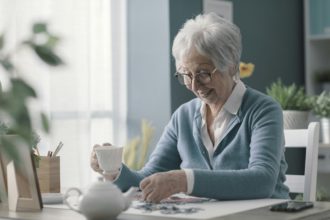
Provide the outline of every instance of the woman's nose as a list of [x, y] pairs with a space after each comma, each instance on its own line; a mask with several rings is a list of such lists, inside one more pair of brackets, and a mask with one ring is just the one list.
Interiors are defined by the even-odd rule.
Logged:
[[199, 81], [197, 80], [195, 79], [197, 78], [192, 78], [191, 85], [191, 89], [195, 91], [199, 89], [197, 88], [200, 88], [201, 85]]

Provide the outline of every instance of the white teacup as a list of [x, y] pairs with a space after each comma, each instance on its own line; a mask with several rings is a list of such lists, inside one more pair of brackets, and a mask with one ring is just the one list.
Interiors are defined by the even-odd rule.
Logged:
[[103, 171], [104, 174], [114, 174], [118, 172], [121, 167], [122, 159], [123, 147], [107, 146], [101, 146], [94, 149], [95, 150], [98, 161], [100, 167]]

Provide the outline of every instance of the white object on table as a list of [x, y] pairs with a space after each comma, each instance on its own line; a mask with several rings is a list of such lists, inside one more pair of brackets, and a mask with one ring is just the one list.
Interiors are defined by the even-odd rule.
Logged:
[[180, 207], [185, 208], [189, 208], [193, 207], [203, 209], [193, 214], [175, 214], [171, 215], [167, 214], [163, 214], [158, 211], [146, 212], [139, 209], [131, 208], [135, 205], [139, 204], [139, 201], [134, 201], [129, 209], [121, 213], [117, 218], [118, 220], [123, 219], [132, 219], [133, 215], [135, 219], [190, 219], [192, 220], [197, 219], [202, 219], [206, 220], [208, 219], [212, 219], [223, 216], [245, 211], [263, 207], [265, 207], [280, 203], [286, 201], [288, 201], [284, 199], [257, 199], [253, 200], [245, 200], [223, 201], [214, 201], [199, 203], [190, 203], [178, 205]]
[[104, 174], [110, 174], [117, 173], [121, 167], [122, 159], [123, 147], [107, 146], [102, 146], [95, 148], [96, 155], [101, 169], [104, 170]]
[[43, 204], [63, 204], [63, 194], [59, 193], [42, 193], [42, 198]]

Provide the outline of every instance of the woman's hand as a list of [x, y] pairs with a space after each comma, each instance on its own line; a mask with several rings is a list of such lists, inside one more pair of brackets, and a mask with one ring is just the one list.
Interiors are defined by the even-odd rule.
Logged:
[[141, 191], [142, 189], [142, 199], [146, 201], [151, 202], [157, 203], [166, 198], [176, 193], [183, 192], [187, 192], [187, 180], [185, 172], [181, 170], [176, 170], [172, 171], [159, 173], [154, 174], [148, 177], [141, 181], [140, 186]]
[[[101, 147], [101, 145], [96, 144], [96, 145], [93, 146], [93, 149], [91, 153], [90, 160], [90, 165], [93, 170], [103, 175], [103, 171], [99, 166], [98, 160], [96, 154], [95, 150], [97, 147]], [[113, 146], [109, 143], [104, 143], [102, 146]]]

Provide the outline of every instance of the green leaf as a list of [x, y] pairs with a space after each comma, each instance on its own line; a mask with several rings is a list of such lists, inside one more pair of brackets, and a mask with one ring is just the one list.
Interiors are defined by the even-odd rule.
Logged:
[[54, 66], [56, 66], [64, 64], [60, 57], [55, 54], [51, 49], [46, 46], [42, 45], [43, 46], [37, 45], [33, 45], [34, 49], [36, 53], [39, 57], [42, 60], [49, 65]]
[[0, 35], [0, 50], [3, 48], [4, 44], [4, 34]]
[[48, 40], [46, 44], [47, 47], [50, 48], [54, 48], [57, 44], [59, 42], [59, 38], [55, 36], [51, 35], [48, 37]]
[[[32, 148], [34, 141], [34, 135], [31, 122], [28, 114], [23, 114], [20, 116], [22, 116], [21, 118], [17, 117], [16, 120], [17, 123], [11, 127], [13, 134], [15, 134], [20, 137], [21, 140], [25, 142], [28, 147], [32, 149]], [[22, 118], [24, 120], [19, 120]], [[25, 118], [25, 119], [23, 118], [24, 116]]]
[[289, 86], [284, 85], [280, 79], [277, 80], [277, 81], [271, 84], [271, 86], [266, 88], [266, 93], [272, 97], [280, 104], [283, 110], [300, 110], [307, 111], [312, 109], [312, 102], [310, 101], [310, 97], [305, 94], [305, 91], [303, 87], [299, 87], [293, 83]]
[[30, 136], [29, 132], [32, 128], [31, 121], [28, 109], [26, 103], [26, 99], [29, 97], [36, 97], [35, 91], [27, 84], [21, 79], [11, 79], [11, 83], [12, 85], [10, 89], [2, 94], [0, 102], [2, 111], [5, 112], [12, 121], [12, 124], [10, 128], [14, 131], [14, 133], [18, 134], [22, 136], [27, 140], [29, 140], [31, 135]]
[[0, 63], [3, 67], [3, 68], [9, 72], [12, 72], [10, 71], [14, 70], [14, 66], [13, 65], [10, 61], [11, 60], [6, 59], [2, 59], [1, 58]]
[[0, 121], [0, 135], [4, 135], [7, 134], [9, 129], [7, 125], [4, 123]]
[[49, 122], [47, 116], [43, 113], [41, 113], [41, 115], [42, 125], [45, 132], [49, 133], [50, 128], [49, 127]]
[[38, 23], [35, 23], [33, 26], [33, 33], [38, 33], [47, 32], [47, 24], [42, 22]]
[[15, 143], [9, 140], [7, 135], [1, 135], [0, 138], [0, 148], [1, 152], [3, 149], [4, 153], [8, 156], [8, 158], [14, 159], [12, 160], [17, 161], [19, 160], [19, 157]]
[[28, 110], [26, 106], [24, 106], [20, 108], [19, 111], [15, 112], [17, 114], [12, 114], [15, 119], [15, 126], [12, 127], [13, 130], [21, 136], [25, 138], [26, 140], [30, 140], [30, 133], [32, 129], [32, 126], [30, 116]]
[[314, 98], [313, 112], [314, 112], [316, 116], [330, 118], [330, 92], [323, 91], [321, 94], [315, 97]]
[[32, 97], [36, 98], [37, 96], [37, 95], [34, 89], [28, 84], [23, 80], [19, 78], [14, 78], [16, 79], [12, 79], [11, 82], [13, 87], [12, 88], [15, 94], [15, 96], [23, 97], [24, 98], [28, 97]]

